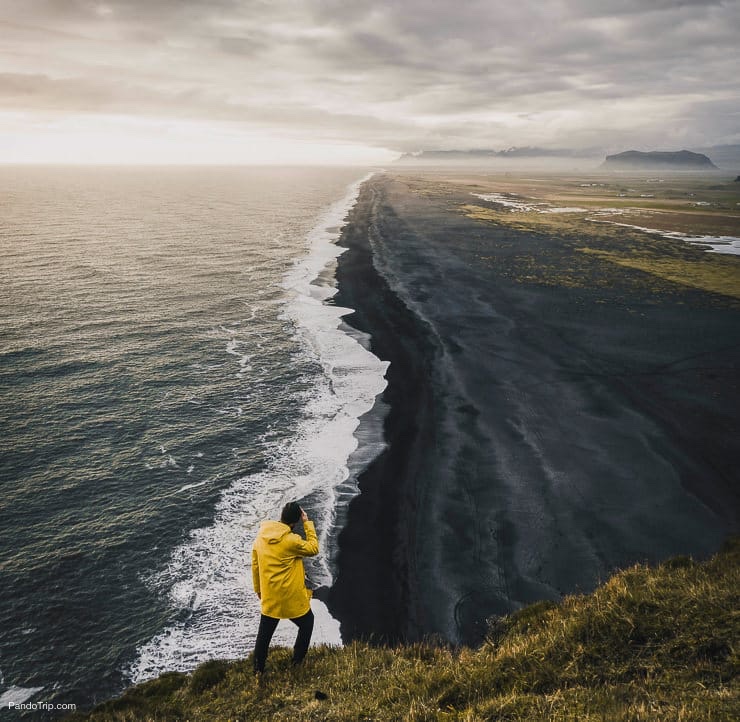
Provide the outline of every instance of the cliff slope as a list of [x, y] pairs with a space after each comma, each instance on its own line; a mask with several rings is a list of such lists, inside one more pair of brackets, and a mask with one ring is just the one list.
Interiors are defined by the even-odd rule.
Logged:
[[206, 663], [190, 675], [171, 673], [128, 690], [121, 698], [105, 703], [87, 715], [75, 714], [69, 720], [402, 720], [716, 720], [732, 719], [740, 704], [738, 643], [740, 635], [740, 541], [735, 539], [710, 561], [699, 563], [682, 556], [653, 568], [637, 565], [618, 573], [590, 595], [569, 596], [559, 604], [539, 603], [492, 622], [486, 643], [476, 649], [419, 644], [393, 648], [354, 643], [344, 648], [313, 648], [303, 668], [291, 669], [289, 650], [272, 650], [266, 679], [259, 681], [251, 675], [251, 660]]

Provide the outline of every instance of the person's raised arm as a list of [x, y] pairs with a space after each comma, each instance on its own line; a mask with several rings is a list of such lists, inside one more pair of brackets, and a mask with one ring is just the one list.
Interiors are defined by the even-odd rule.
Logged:
[[313, 556], [317, 554], [319, 550], [318, 540], [314, 525], [308, 518], [305, 512], [301, 508], [301, 519], [304, 525], [304, 529], [306, 538], [305, 540], [296, 534], [291, 535], [292, 544], [290, 550], [298, 556]]

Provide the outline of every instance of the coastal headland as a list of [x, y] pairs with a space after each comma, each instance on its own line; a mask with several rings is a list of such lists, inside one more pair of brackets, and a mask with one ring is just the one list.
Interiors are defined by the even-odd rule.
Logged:
[[[344, 641], [361, 638], [385, 641], [436, 639], [472, 645], [482, 640], [489, 620], [539, 600], [556, 600], [569, 593], [590, 591], [614, 571], [637, 562], [657, 562], [677, 554], [708, 557], [737, 529], [740, 500], [735, 464], [740, 427], [740, 257], [727, 252], [740, 234], [740, 191], [719, 178], [520, 177], [412, 169], [376, 175], [364, 185], [339, 242], [349, 249], [339, 258], [337, 304], [355, 309], [346, 322], [371, 335], [372, 352], [390, 363], [383, 400], [390, 408], [385, 424], [387, 448], [359, 477], [360, 494], [351, 502], [339, 545], [336, 581], [329, 594], [329, 607], [341, 623]], [[701, 235], [702, 244], [684, 238]]]

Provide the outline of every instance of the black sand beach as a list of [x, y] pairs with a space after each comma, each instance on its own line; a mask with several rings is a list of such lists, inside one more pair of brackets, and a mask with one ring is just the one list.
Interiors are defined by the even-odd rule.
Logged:
[[[740, 302], [682, 286], [660, 288], [641, 282], [641, 272], [623, 267], [605, 283], [596, 265], [593, 283], [557, 283], [557, 273], [571, 267], [572, 239], [481, 223], [456, 210], [466, 197], [428, 192], [400, 176], [377, 175], [365, 184], [340, 242], [349, 249], [339, 260], [337, 303], [357, 309], [347, 322], [372, 335], [372, 352], [391, 363], [383, 401], [391, 405], [385, 428], [388, 449], [359, 478], [361, 494], [353, 500], [339, 543], [337, 579], [329, 595], [330, 608], [340, 621], [344, 640], [368, 636], [384, 642], [437, 637], [453, 643], [477, 643], [486, 629], [486, 619], [538, 600], [591, 589], [616, 568], [684, 553], [704, 558], [738, 527], [739, 498], [735, 470], [740, 409]], [[547, 283], [511, 272], [533, 261], [550, 269], [556, 281]]]

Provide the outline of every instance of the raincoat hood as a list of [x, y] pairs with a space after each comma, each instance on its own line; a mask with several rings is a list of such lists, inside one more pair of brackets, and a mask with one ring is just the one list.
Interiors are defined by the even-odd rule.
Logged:
[[270, 544], [274, 544], [278, 543], [288, 534], [292, 532], [291, 527], [284, 523], [279, 521], [268, 520], [261, 523], [258, 534], [259, 536]]

